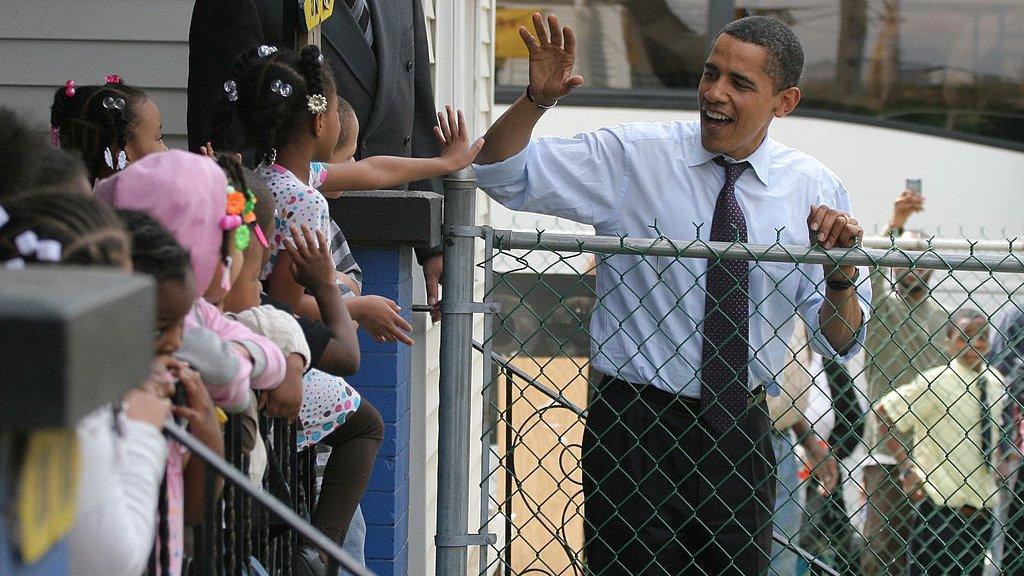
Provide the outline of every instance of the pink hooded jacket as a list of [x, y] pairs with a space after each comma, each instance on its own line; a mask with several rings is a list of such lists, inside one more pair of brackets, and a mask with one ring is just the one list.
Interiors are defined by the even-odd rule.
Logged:
[[[108, 178], [97, 183], [95, 191], [99, 199], [117, 208], [137, 210], [146, 213], [163, 224], [190, 253], [197, 291], [201, 294], [215, 281], [214, 275], [220, 261], [223, 236], [218, 220], [225, 214], [227, 180], [221, 168], [211, 159], [181, 151], [168, 151], [147, 156]], [[185, 331], [199, 327], [212, 331], [224, 341], [238, 343], [248, 351], [252, 361], [233, 348], [229, 348], [237, 358], [237, 371], [219, 386], [207, 383], [212, 399], [228, 412], [238, 412], [245, 409], [249, 401], [249, 389], [272, 389], [280, 385], [285, 373], [285, 360], [281, 351], [273, 342], [221, 314], [217, 308], [200, 297], [186, 318]]]

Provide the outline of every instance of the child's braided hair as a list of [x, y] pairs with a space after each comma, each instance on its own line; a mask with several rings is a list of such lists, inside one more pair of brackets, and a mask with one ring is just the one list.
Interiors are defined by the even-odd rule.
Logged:
[[2, 205], [10, 220], [0, 228], [0, 263], [19, 258], [27, 263], [38, 262], [35, 254], [21, 254], [15, 240], [24, 232], [31, 231], [41, 240], [56, 240], [61, 246], [60, 263], [86, 265], [104, 265], [124, 267], [130, 262], [131, 251], [129, 238], [124, 227], [114, 211], [94, 198], [80, 194], [54, 191], [20, 195], [4, 201]]
[[[102, 176], [105, 167], [104, 152], [107, 148], [123, 150], [132, 138], [131, 129], [137, 118], [137, 106], [148, 98], [143, 89], [119, 82], [102, 85], [63, 87], [56, 90], [51, 110], [50, 127], [58, 131], [60, 148], [78, 150], [89, 172], [90, 181]], [[124, 102], [122, 107], [109, 105], [113, 102]]]
[[147, 214], [136, 210], [121, 209], [116, 212], [130, 233], [132, 246], [131, 254], [134, 271], [152, 276], [158, 283], [173, 281], [184, 284], [191, 270], [191, 262], [189, 254], [177, 241], [171, 232], [166, 229], [161, 223]]
[[256, 150], [261, 163], [267, 163], [274, 155], [276, 150], [294, 142], [315, 115], [309, 109], [308, 98], [314, 95], [326, 96], [335, 91], [333, 76], [316, 46], [306, 46], [299, 53], [262, 46], [248, 50], [236, 59], [231, 72], [231, 79], [225, 83], [218, 110], [212, 119], [211, 136], [215, 146], [219, 144], [235, 113], [245, 130], [249, 140]]

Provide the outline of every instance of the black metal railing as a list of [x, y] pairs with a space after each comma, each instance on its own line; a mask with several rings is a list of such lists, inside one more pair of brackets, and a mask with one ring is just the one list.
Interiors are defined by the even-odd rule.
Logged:
[[[242, 419], [234, 415], [228, 421], [225, 431], [225, 458], [221, 458], [177, 424], [165, 424], [164, 434], [182, 445], [207, 465], [205, 514], [203, 523], [195, 528], [194, 574], [231, 576], [254, 573], [256, 562], [272, 575], [288, 576], [294, 574], [299, 546], [304, 542], [322, 551], [330, 558], [326, 574], [337, 575], [342, 568], [356, 576], [373, 575], [304, 518], [315, 506], [315, 450], [297, 453], [294, 427], [283, 420], [261, 419], [260, 428], [267, 444], [268, 470], [262, 485], [254, 484], [248, 476], [250, 458], [242, 448]], [[214, 499], [217, 476], [225, 480], [223, 495]]]

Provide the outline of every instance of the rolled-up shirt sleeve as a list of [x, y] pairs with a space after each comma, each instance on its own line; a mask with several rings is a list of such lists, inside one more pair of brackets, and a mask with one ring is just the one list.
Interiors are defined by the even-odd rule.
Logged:
[[867, 280], [867, 270], [859, 269], [859, 279], [855, 295], [851, 293], [850, 298], [856, 298], [862, 314], [862, 322], [854, 337], [853, 345], [841, 354], [831, 344], [825, 336], [821, 327], [821, 309], [825, 302], [824, 292], [825, 288], [823, 272], [820, 266], [800, 265], [804, 272], [801, 282], [798, 311], [807, 326], [810, 346], [816, 352], [827, 358], [834, 358], [844, 363], [850, 361], [861, 351], [866, 334], [866, 327], [871, 314], [870, 304], [872, 293], [870, 284]]
[[533, 140], [519, 153], [499, 163], [474, 166], [479, 187], [495, 200], [512, 210], [525, 211], [561, 217], [585, 224], [597, 225], [615, 218], [625, 190], [627, 167], [625, 151], [628, 129], [624, 125], [578, 135], [572, 138], [545, 137]]
[[[831, 344], [825, 336], [821, 328], [820, 313], [825, 300], [826, 283], [822, 266], [802, 264], [799, 267], [801, 274], [800, 286], [798, 290], [797, 309], [807, 326], [810, 345], [813, 350], [826, 358], [835, 358], [843, 362], [851, 360], [861, 351], [865, 337], [867, 324], [871, 315], [872, 289], [869, 270], [862, 267], [858, 269], [858, 279], [855, 293], [849, 296], [855, 298], [861, 310], [862, 318], [861, 324], [855, 335], [852, 346], [841, 354]], [[819, 204], [827, 205], [849, 214], [853, 213], [849, 195], [840, 182], [836, 181], [834, 188], [822, 190], [817, 200]]]

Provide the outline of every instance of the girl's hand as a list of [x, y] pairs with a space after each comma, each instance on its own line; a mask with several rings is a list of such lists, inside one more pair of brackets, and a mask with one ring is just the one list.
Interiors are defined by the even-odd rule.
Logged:
[[359, 325], [372, 335], [377, 342], [400, 342], [411, 347], [416, 342], [406, 334], [412, 331], [412, 326], [399, 314], [401, 309], [394, 301], [380, 296], [370, 295], [353, 298], [347, 301], [350, 314]]
[[142, 388], [137, 388], [128, 392], [124, 399], [126, 406], [126, 414], [128, 418], [148, 424], [158, 429], [162, 429], [171, 412], [171, 405], [170, 401]]
[[174, 382], [175, 378], [170, 371], [171, 366], [182, 365], [182, 362], [168, 355], [160, 355], [154, 359], [151, 365], [150, 373], [146, 380], [140, 387], [143, 391], [148, 392], [160, 398], [171, 398], [174, 394]]
[[179, 386], [184, 387], [188, 406], [173, 406], [172, 411], [177, 416], [188, 420], [190, 432], [210, 448], [216, 450], [223, 450], [223, 437], [212, 400], [199, 374], [187, 366], [180, 366], [172, 370], [176, 375], [179, 381]]
[[[208, 157], [212, 159], [216, 159], [217, 153], [215, 152], [211, 142], [208, 141], [205, 146], [200, 146], [200, 154]], [[234, 153], [233, 158], [240, 164], [242, 164], [242, 155], [239, 153]]]
[[449, 172], [457, 171], [471, 164], [482, 148], [485, 142], [483, 138], [479, 138], [470, 146], [469, 141], [469, 136], [462, 109], [455, 112], [450, 105], [445, 107], [445, 112], [438, 112], [438, 126], [434, 126], [434, 132], [442, 152], [440, 157]]
[[258, 406], [269, 418], [287, 418], [289, 422], [293, 422], [301, 405], [303, 392], [302, 379], [305, 362], [301, 355], [292, 353], [286, 359], [286, 371], [284, 379], [277, 388], [264, 391], [260, 397]]
[[315, 294], [320, 290], [337, 290], [336, 281], [336, 272], [330, 249], [330, 245], [322, 231], [317, 230], [315, 239], [307, 225], [303, 224], [300, 231], [294, 225], [290, 225], [291, 239], [285, 239], [284, 246], [291, 260], [291, 270], [295, 281], [310, 292]]

